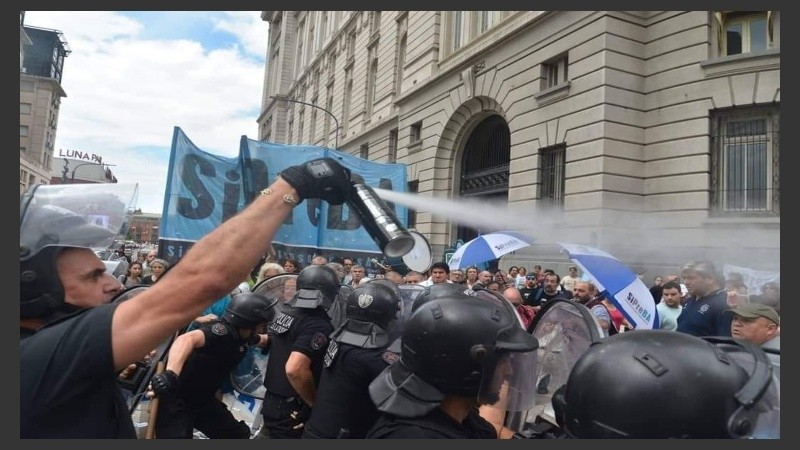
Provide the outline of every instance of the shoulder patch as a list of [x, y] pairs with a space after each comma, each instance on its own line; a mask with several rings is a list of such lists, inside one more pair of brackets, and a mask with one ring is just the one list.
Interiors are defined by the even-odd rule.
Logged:
[[383, 360], [390, 365], [394, 364], [400, 357], [400, 355], [394, 352], [387, 350], [381, 354]]
[[328, 339], [326, 335], [320, 332], [316, 332], [313, 336], [311, 343], [312, 350], [318, 350], [327, 345]]
[[218, 335], [223, 336], [228, 334], [228, 330], [226, 326], [221, 323], [217, 323], [213, 325], [211, 329], [212, 333]]

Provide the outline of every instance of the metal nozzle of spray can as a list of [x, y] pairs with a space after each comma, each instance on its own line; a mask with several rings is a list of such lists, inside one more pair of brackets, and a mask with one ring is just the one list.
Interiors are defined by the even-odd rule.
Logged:
[[394, 213], [376, 193], [372, 188], [364, 184], [356, 183], [347, 202], [348, 206], [357, 214], [362, 224], [384, 254], [390, 257], [400, 257], [411, 251], [415, 244], [413, 236], [402, 226]]

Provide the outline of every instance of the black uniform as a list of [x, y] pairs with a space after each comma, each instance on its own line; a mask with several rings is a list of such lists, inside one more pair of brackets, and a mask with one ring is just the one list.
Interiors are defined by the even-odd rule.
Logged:
[[460, 423], [444, 412], [441, 408], [437, 407], [423, 417], [403, 418], [386, 413], [382, 414], [375, 425], [368, 433], [366, 438], [373, 439], [497, 439], [497, 432], [493, 425], [481, 417], [475, 409], [471, 410], [464, 421]]
[[362, 348], [333, 340], [329, 345], [325, 357], [325, 363], [314, 407], [309, 420], [305, 425], [304, 438], [342, 438], [363, 439], [367, 432], [377, 419], [379, 413], [369, 395], [367, 386], [384, 368], [398, 359], [400, 355], [383, 348]]
[[300, 438], [303, 432], [302, 428], [292, 429], [303, 422], [292, 417], [292, 411], [301, 411], [306, 404], [290, 384], [285, 372], [285, 366], [291, 353], [295, 351], [303, 353], [311, 359], [311, 370], [314, 378], [315, 386], [319, 384], [323, 361], [332, 327], [327, 312], [321, 308], [294, 308], [284, 304], [282, 310], [269, 327], [270, 344], [269, 357], [264, 382], [267, 391], [262, 405], [263, 425], [268, 431], [270, 438]]
[[175, 392], [161, 395], [156, 424], [156, 437], [160, 439], [169, 438], [192, 438], [193, 429], [197, 429], [210, 438], [233, 438], [248, 439], [251, 431], [245, 422], [236, 420], [226, 405], [215, 397], [216, 392], [234, 367], [241, 361], [247, 350], [247, 344], [240, 336], [236, 328], [225, 320], [217, 320], [202, 325], [197, 329], [204, 333], [205, 343], [202, 347], [194, 349], [188, 358], [181, 372]]
[[27, 330], [20, 340], [20, 438], [137, 438], [129, 411], [118, 384], [114, 365], [111, 338], [112, 316], [119, 303], [113, 303], [82, 311], [45, 326], [32, 335]]

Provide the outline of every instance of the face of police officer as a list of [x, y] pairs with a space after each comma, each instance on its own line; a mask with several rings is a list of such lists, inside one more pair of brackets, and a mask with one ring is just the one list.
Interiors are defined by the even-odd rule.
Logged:
[[122, 284], [110, 274], [106, 270], [104, 263], [95, 254], [92, 250], [84, 248], [69, 248], [60, 252], [56, 264], [58, 274], [64, 289], [66, 303], [83, 308], [94, 307], [107, 303], [123, 289]]

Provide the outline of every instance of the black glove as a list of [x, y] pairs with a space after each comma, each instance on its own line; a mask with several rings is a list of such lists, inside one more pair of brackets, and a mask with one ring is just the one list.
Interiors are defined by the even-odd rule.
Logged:
[[260, 335], [256, 333], [254, 333], [246, 339], [246, 343], [249, 347], [250, 346], [256, 345], [260, 343], [261, 339]]
[[299, 423], [305, 423], [309, 418], [311, 413], [311, 409], [304, 401], [303, 404], [299, 411], [293, 411], [290, 416]]
[[151, 380], [151, 385], [156, 395], [158, 396], [170, 393], [176, 388], [179, 382], [178, 374], [171, 370], [167, 370], [159, 374], [154, 375]]
[[302, 199], [299, 200], [319, 198], [326, 201], [332, 205], [339, 205], [345, 202], [353, 188], [350, 179], [350, 171], [331, 158], [319, 158], [302, 164], [289, 167], [280, 172], [280, 176], [294, 188]]

